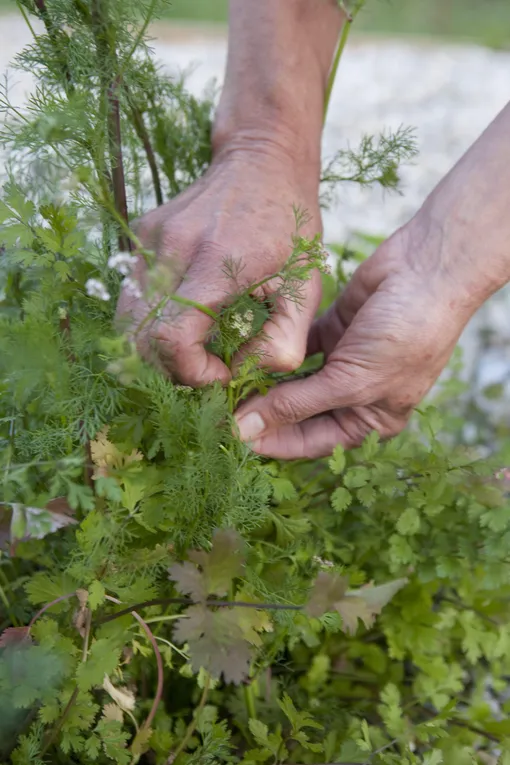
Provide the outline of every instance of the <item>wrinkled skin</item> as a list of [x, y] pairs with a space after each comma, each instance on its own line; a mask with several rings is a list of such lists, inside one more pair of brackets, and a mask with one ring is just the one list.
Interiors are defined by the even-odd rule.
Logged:
[[[164, 291], [175, 290], [178, 295], [216, 310], [235, 289], [235, 283], [224, 271], [226, 260], [242, 266], [236, 281], [244, 288], [277, 271], [290, 255], [291, 237], [295, 230], [293, 204], [307, 211], [311, 219], [300, 233], [313, 237], [321, 228], [317, 190], [302, 188], [295, 178], [289, 164], [278, 155], [266, 150], [234, 152], [213, 165], [203, 178], [175, 199], [149, 213], [138, 222], [136, 229], [144, 248], [155, 250], [159, 266], [166, 266], [170, 279]], [[163, 319], [148, 321], [137, 335], [138, 347], [144, 357], [156, 363], [181, 383], [193, 386], [203, 386], [215, 380], [227, 383], [232, 373], [219, 358], [205, 351], [204, 344], [212, 324], [211, 318], [194, 308], [184, 308], [172, 301], [165, 306]], [[264, 355], [264, 365], [274, 371], [292, 371], [301, 365], [306, 351], [306, 337], [322, 295], [318, 272], [305, 286], [304, 307], [299, 309], [294, 302], [281, 301], [276, 316], [263, 328], [268, 338], [260, 350]], [[133, 298], [125, 289], [119, 303], [119, 314], [128, 319], [133, 329], [140, 326], [150, 309], [142, 299]], [[135, 276], [145, 286], [145, 261], [140, 257]], [[159, 302], [160, 294], [150, 305]], [[270, 283], [262, 289], [272, 290]]]
[[358, 268], [347, 287], [327, 313], [313, 324], [308, 339], [308, 353], [324, 352], [326, 359], [323, 369], [308, 379], [283, 384], [270, 391], [267, 396], [254, 398], [240, 408], [237, 416], [242, 436], [259, 453], [284, 459], [326, 456], [341, 442], [347, 449], [358, 445], [374, 429], [384, 438], [398, 434], [405, 426], [410, 415], [432, 386], [450, 358], [467, 318], [468, 310], [450, 288], [450, 280], [429, 260], [430, 268], [415, 267], [409, 256], [415, 251], [412, 232], [408, 228], [399, 231]]

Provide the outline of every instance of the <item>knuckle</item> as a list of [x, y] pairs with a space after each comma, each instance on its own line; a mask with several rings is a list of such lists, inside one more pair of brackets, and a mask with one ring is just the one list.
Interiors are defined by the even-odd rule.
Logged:
[[274, 348], [272, 352], [271, 367], [275, 372], [284, 372], [289, 373], [298, 369], [304, 361], [304, 352], [301, 353], [289, 348], [279, 348], [276, 352]]
[[279, 396], [275, 396], [271, 404], [271, 409], [272, 419], [278, 423], [294, 423], [299, 421], [299, 407], [297, 403], [294, 399], [287, 396], [277, 395]]

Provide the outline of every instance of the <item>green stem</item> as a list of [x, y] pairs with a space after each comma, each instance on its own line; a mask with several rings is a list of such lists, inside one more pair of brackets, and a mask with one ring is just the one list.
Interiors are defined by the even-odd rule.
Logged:
[[247, 713], [249, 719], [257, 719], [256, 706], [256, 702], [253, 684], [253, 680], [250, 680], [250, 682], [244, 686], [243, 692]]
[[325, 123], [332, 93], [340, 61], [346, 46], [352, 26], [352, 23], [359, 9], [359, 7], [353, 11], [352, 14], [346, 16], [338, 46], [335, 54], [326, 89], [324, 105], [324, 123]]
[[219, 319], [219, 314], [214, 311], [206, 306], [193, 300], [180, 296], [176, 295], [172, 295], [169, 299], [173, 301], [183, 305], [195, 308], [203, 313], [207, 315], [216, 321]]

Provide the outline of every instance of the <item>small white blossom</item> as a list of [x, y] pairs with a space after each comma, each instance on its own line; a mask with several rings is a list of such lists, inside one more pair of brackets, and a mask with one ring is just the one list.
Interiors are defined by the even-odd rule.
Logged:
[[233, 328], [237, 330], [241, 338], [248, 338], [252, 332], [254, 316], [253, 310], [249, 309], [244, 314], [238, 313], [234, 314], [232, 321]]
[[106, 302], [110, 300], [111, 296], [103, 282], [98, 279], [91, 278], [86, 281], [85, 287], [86, 291], [89, 296], [94, 297]]
[[58, 315], [60, 320], [65, 320], [67, 317], [67, 311], [65, 307], [61, 306], [58, 309]]
[[124, 276], [126, 276], [131, 273], [137, 261], [137, 258], [128, 252], [118, 252], [110, 257], [108, 260], [108, 267], [117, 271]]
[[314, 556], [312, 560], [317, 564], [325, 568], [329, 568], [334, 567], [335, 564], [331, 561], [322, 559], [322, 558], [318, 556]]
[[142, 291], [140, 287], [139, 282], [135, 279], [131, 277], [126, 277], [123, 281], [123, 286], [127, 295], [135, 299], [140, 299], [142, 296]]

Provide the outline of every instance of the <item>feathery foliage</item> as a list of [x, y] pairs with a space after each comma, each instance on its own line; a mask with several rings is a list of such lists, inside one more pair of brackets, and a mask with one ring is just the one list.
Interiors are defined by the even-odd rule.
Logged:
[[[0, 302], [0, 545], [0, 761], [16, 765], [137, 763], [189, 765], [317, 763], [372, 765], [509, 764], [510, 740], [505, 692], [510, 666], [510, 510], [500, 458], [458, 445], [458, 425], [448, 405], [422, 411], [410, 431], [383, 445], [374, 434], [348, 455], [338, 446], [330, 460], [281, 464], [256, 457], [236, 438], [232, 415], [238, 402], [254, 390], [264, 391], [280, 379], [263, 371], [263, 358], [249, 357], [228, 388], [191, 389], [174, 384], [139, 359], [130, 341], [114, 332], [114, 309], [122, 277], [129, 278], [130, 250], [139, 246], [129, 222], [147, 206], [175, 195], [203, 172], [208, 163], [211, 101], [191, 98], [182, 83], [168, 80], [150, 57], [145, 31], [160, 3], [129, 0], [22, 0], [21, 11], [45, 26], [17, 61], [37, 76], [37, 87], [25, 108], [15, 109], [3, 93], [4, 143], [10, 152], [10, 176], [0, 200], [1, 283]], [[227, 363], [246, 341], [256, 337], [282, 294], [299, 302], [302, 284], [314, 268], [322, 270], [326, 295], [333, 295], [343, 282], [342, 258], [334, 275], [327, 272], [321, 239], [305, 240], [297, 228], [286, 265], [271, 277], [275, 294], [262, 304], [228, 262], [233, 294], [216, 315], [210, 344]], [[408, 132], [381, 144], [368, 138], [335, 174], [359, 182], [396, 180], [396, 162], [412, 154]]]

